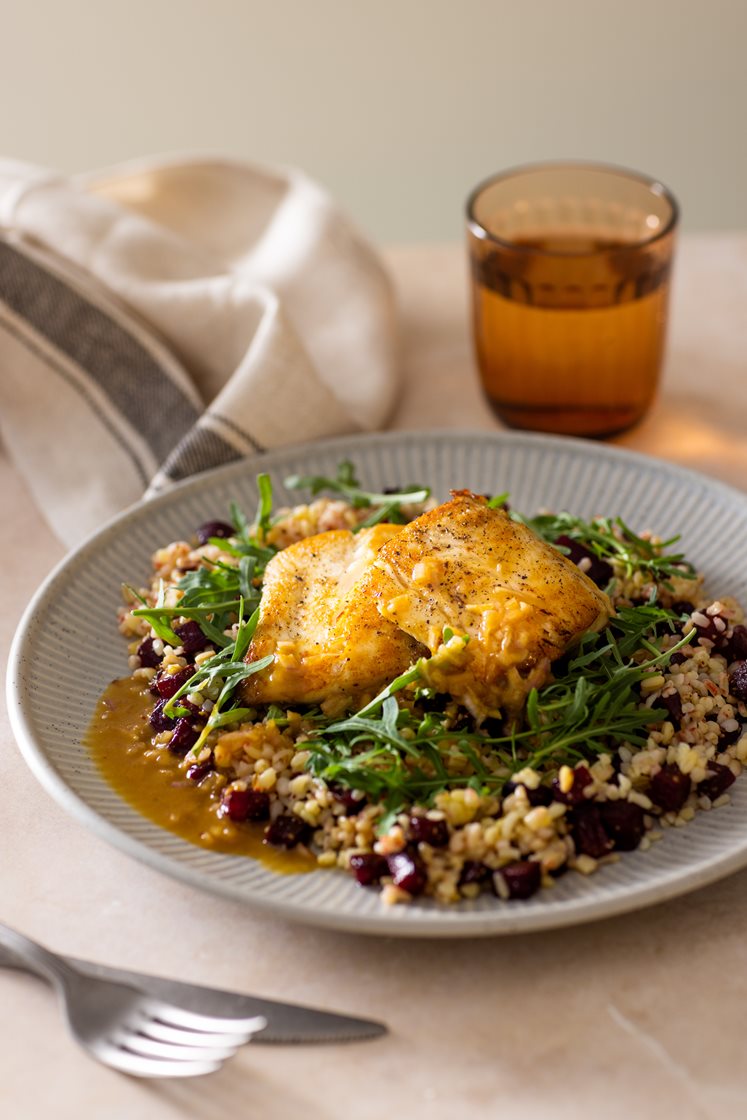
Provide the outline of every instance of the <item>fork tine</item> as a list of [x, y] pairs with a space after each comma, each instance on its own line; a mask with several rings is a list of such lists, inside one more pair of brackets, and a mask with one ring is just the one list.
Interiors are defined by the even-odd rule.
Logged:
[[133, 1076], [153, 1078], [157, 1077], [164, 1078], [188, 1077], [201, 1076], [221, 1069], [222, 1061], [204, 1061], [182, 1062], [138, 1055], [105, 1043], [99, 1043], [92, 1051], [96, 1058], [113, 1068]]
[[143, 1011], [152, 1018], [169, 1025], [206, 1033], [255, 1033], [265, 1028], [268, 1022], [261, 1015], [247, 1018], [219, 1017], [203, 1015], [170, 1004], [148, 999], [143, 1006]]
[[200, 1061], [221, 1062], [233, 1056], [237, 1051], [236, 1046], [225, 1046], [221, 1048], [194, 1046], [190, 1044], [182, 1045], [162, 1041], [138, 1034], [123, 1031], [110, 1035], [110, 1041], [129, 1052], [144, 1056], [170, 1060], [180, 1064]]
[[192, 1045], [206, 1047], [240, 1046], [246, 1044], [252, 1037], [253, 1032], [245, 1031], [238, 1032], [210, 1033], [170, 1026], [156, 1020], [146, 1021], [137, 1024], [137, 1030], [151, 1038], [179, 1045]]

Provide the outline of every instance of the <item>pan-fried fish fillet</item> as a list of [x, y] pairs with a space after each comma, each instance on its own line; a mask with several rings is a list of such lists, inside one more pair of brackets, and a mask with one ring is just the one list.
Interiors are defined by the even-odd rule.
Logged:
[[[602, 628], [613, 610], [607, 596], [570, 561], [524, 526], [511, 520], [505, 512], [490, 509], [484, 499], [462, 490], [449, 502], [419, 516], [382, 547], [366, 580], [366, 590], [377, 598], [380, 615], [427, 647], [433, 655], [425, 670], [433, 687], [452, 694], [479, 718], [496, 711], [519, 712], [530, 688], [547, 680], [550, 666], [584, 631]], [[453, 639], [444, 641], [444, 627], [454, 632]]]
[[246, 657], [252, 661], [272, 653], [275, 661], [265, 670], [247, 679], [243, 694], [248, 703], [324, 703], [325, 711], [344, 711], [368, 699], [425, 652], [417, 641], [379, 614], [375, 599], [361, 587], [379, 549], [403, 530], [401, 526], [380, 524], [355, 534], [346, 530], [328, 531], [302, 540], [278, 552], [266, 567], [258, 626]]

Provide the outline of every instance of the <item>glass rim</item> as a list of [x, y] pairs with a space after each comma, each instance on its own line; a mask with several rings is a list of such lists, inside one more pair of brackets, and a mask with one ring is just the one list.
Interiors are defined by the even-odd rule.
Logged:
[[670, 234], [678, 224], [680, 213], [679, 204], [670, 189], [658, 179], [622, 166], [593, 161], [575, 160], [558, 160], [554, 161], [539, 161], [515, 166], [494, 174], [480, 181], [469, 194], [465, 205], [468, 230], [481, 240], [490, 242], [518, 253], [530, 253], [539, 256], [563, 258], [584, 258], [600, 256], [609, 253], [610, 249], [598, 249], [579, 252], [538, 248], [530, 245], [524, 245], [492, 233], [480, 222], [475, 213], [475, 206], [485, 190], [496, 183], [530, 173], [565, 169], [570, 170], [603, 172], [613, 176], [635, 181], [649, 188], [652, 193], [664, 198], [670, 206], [671, 212], [665, 226], [648, 236], [615, 247], [615, 253], [634, 252], [653, 244]]

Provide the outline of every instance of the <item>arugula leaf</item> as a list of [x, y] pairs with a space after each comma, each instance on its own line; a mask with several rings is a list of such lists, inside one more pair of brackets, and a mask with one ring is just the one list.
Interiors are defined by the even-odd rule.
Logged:
[[257, 477], [257, 484], [259, 496], [259, 503], [253, 528], [255, 537], [262, 542], [271, 528], [271, 519], [273, 503], [273, 496], [271, 480], [269, 475], [261, 472]]
[[[259, 607], [247, 620], [239, 622], [235, 638], [229, 640], [229, 644], [218, 653], [205, 661], [169, 700], [164, 709], [166, 716], [174, 716], [174, 706], [181, 697], [209, 685], [220, 679], [225, 679], [246, 667], [243, 659], [255, 632], [259, 617]], [[243, 602], [239, 602], [239, 617], [243, 616]], [[237, 676], [237, 683], [241, 678]]]
[[244, 603], [240, 599], [238, 611], [239, 621], [235, 637], [228, 647], [204, 662], [167, 703], [164, 707], [164, 712], [168, 717], [177, 714], [179, 699], [190, 692], [221, 682], [221, 688], [199, 737], [189, 753], [189, 757], [197, 757], [209, 734], [217, 728], [255, 716], [254, 709], [230, 706], [238, 685], [245, 679], [269, 666], [273, 660], [272, 654], [252, 662], [243, 661], [256, 628], [259, 617], [259, 608], [255, 609], [249, 619], [243, 621]]
[[255, 556], [245, 555], [239, 559], [238, 569], [239, 583], [239, 589], [243, 598], [248, 601], [259, 595], [254, 586], [254, 580], [257, 567], [257, 559]]
[[277, 549], [259, 540], [256, 534], [256, 528], [268, 520], [271, 509], [272, 495], [271, 486], [269, 492], [269, 507], [267, 485], [259, 482], [260, 478], [266, 478], [269, 485], [269, 475], [259, 475], [257, 481], [260, 503], [254, 525], [250, 525], [242, 510], [234, 501], [230, 505], [231, 519], [235, 529], [235, 543], [230, 540], [221, 540], [220, 545], [223, 551], [236, 557], [249, 556], [254, 558], [257, 565], [254, 578], [260, 577], [263, 573], [266, 565], [276, 553]]
[[[644, 744], [651, 726], [667, 718], [667, 711], [640, 704], [639, 683], [668, 662], [674, 652], [692, 640], [692, 633], [664, 652], [656, 630], [674, 626], [677, 619], [672, 612], [650, 605], [622, 608], [604, 632], [585, 635], [561, 677], [529, 692], [523, 724], [493, 736], [480, 729], [455, 732], [444, 712], [429, 712], [423, 717], [415, 716], [396, 696], [412, 689], [420, 678], [422, 662], [416, 663], [355, 715], [318, 726], [305, 746], [311, 753], [308, 767], [315, 776], [363, 790], [385, 807], [385, 821], [411, 803], [431, 800], [440, 790], [470, 786], [487, 793], [499, 793], [512, 774], [525, 766], [557, 769], [614, 749], [622, 743]], [[640, 657], [648, 647], [650, 656]]]
[[528, 518], [512, 510], [510, 515], [513, 520], [526, 525], [542, 538], [553, 545], [562, 536], [578, 541], [601, 559], [617, 561], [623, 565], [626, 576], [630, 578], [635, 570], [643, 571], [648, 577], [670, 589], [672, 578], [696, 579], [694, 566], [686, 561], [683, 552], [668, 552], [681, 538], [677, 535], [657, 544], [636, 534], [620, 517], [614, 518], [597, 517], [588, 521], [566, 512], [538, 515]]
[[238, 721], [252, 713], [252, 709], [242, 708], [226, 708], [238, 684], [247, 677], [267, 667], [275, 658], [270, 654], [254, 662], [230, 663], [226, 666], [223, 676], [224, 683], [220, 693], [198, 738], [186, 757], [197, 757], [210, 733], [217, 728]]
[[237, 535], [241, 540], [246, 540], [250, 539], [250, 527], [246, 516], [236, 502], [233, 500], [230, 504], [230, 509], [231, 519]]
[[[655, 605], [653, 592], [649, 603], [619, 610], [602, 633], [587, 634], [563, 660], [558, 677], [529, 693], [522, 721], [488, 729], [467, 723], [449, 698], [438, 697], [424, 679], [422, 660], [413, 664], [356, 713], [334, 720], [315, 708], [304, 711], [311, 774], [361, 790], [381, 806], [380, 830], [406, 807], [416, 802], [428, 804], [440, 790], [469, 787], [499, 796], [510, 776], [526, 765], [548, 771], [616, 749], [621, 743], [644, 744], [651, 726], [667, 718], [667, 712], [640, 703], [640, 683], [666, 665], [673, 652], [694, 639], [694, 632], [662, 651], [662, 633], [675, 631], [676, 615]], [[199, 569], [185, 573], [176, 585], [179, 601], [168, 607], [163, 582], [152, 607], [134, 588], [127, 593], [142, 604], [131, 613], [149, 621], [155, 633], [171, 646], [181, 643], [171, 624], [178, 618], [194, 619], [216, 648], [163, 709], [171, 716], [188, 713], [179, 700], [199, 688], [215, 698], [208, 720], [190, 754], [197, 757], [211, 731], [258, 716], [254, 709], [236, 705], [241, 682], [272, 664], [272, 654], [251, 663], [245, 660], [257, 625], [264, 569], [277, 550], [265, 542], [272, 523], [272, 490], [269, 475], [258, 476], [259, 505], [251, 525], [237, 505], [230, 506], [235, 537], [213, 541], [229, 559], [204, 557]], [[657, 583], [676, 577], [695, 578], [695, 571], [675, 547], [677, 536], [657, 545], [633, 532], [622, 519], [596, 518], [589, 521], [564, 513], [525, 518], [512, 511], [509, 515], [552, 543], [562, 535], [581, 542], [597, 556], [618, 562], [628, 575], [639, 569]], [[335, 478], [295, 476], [285, 481], [288, 488], [338, 493], [358, 509], [371, 510], [363, 525], [405, 520], [401, 504], [427, 500], [428, 487], [407, 487], [391, 495], [362, 490], [350, 461], [340, 463]], [[289, 721], [285, 710], [269, 705], [264, 717], [286, 727]], [[491, 508], [506, 506], [508, 493], [489, 500]], [[455, 636], [448, 626], [442, 635], [445, 643]]]
[[352, 462], [345, 460], [338, 465], [335, 479], [319, 475], [305, 476], [291, 475], [283, 481], [288, 489], [308, 489], [314, 497], [325, 490], [340, 494], [346, 498], [354, 508], [367, 508], [373, 506], [383, 506], [392, 507], [391, 512], [398, 511], [402, 503], [420, 503], [426, 501], [430, 495], [430, 488], [419, 486], [409, 486], [392, 493], [376, 493], [363, 490], [357, 480]]
[[164, 581], [160, 580], [159, 589], [156, 603], [154, 608], [138, 608], [132, 612], [135, 617], [146, 617], [157, 636], [167, 644], [177, 648], [181, 643], [181, 639], [168, 624], [167, 617], [164, 613], [165, 591]]

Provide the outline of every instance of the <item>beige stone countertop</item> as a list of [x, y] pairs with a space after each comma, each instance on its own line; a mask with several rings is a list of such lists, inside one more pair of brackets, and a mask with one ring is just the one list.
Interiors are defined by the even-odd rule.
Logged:
[[[420, 942], [346, 935], [286, 924], [197, 892], [131, 860], [75, 823], [43, 792], [19, 757], [4, 712], [0, 716], [0, 852], [0, 919], [73, 955], [387, 1020], [392, 1032], [384, 1039], [341, 1046], [247, 1047], [219, 1073], [190, 1082], [132, 1081], [92, 1062], [69, 1039], [50, 990], [25, 974], [0, 973], [0, 1114], [10, 1120], [90, 1120], [260, 1117], [264, 1120], [377, 1120], [394, 1115], [426, 1120], [460, 1117], [535, 1120], [744, 1118], [747, 1114], [747, 1068], [742, 1051], [747, 1008], [747, 870], [692, 895], [627, 916], [562, 931], [478, 941]], [[682, 238], [675, 280], [669, 353], [662, 392], [647, 420], [616, 443], [698, 469], [743, 488], [747, 482], [747, 235], [703, 235]], [[395, 248], [385, 254], [398, 288], [403, 320], [405, 386], [394, 427], [498, 428], [477, 388], [468, 333], [466, 267], [462, 248], [456, 246]], [[2, 555], [0, 622], [4, 652], [28, 597], [64, 551], [36, 511], [14, 469], [0, 460]]]

